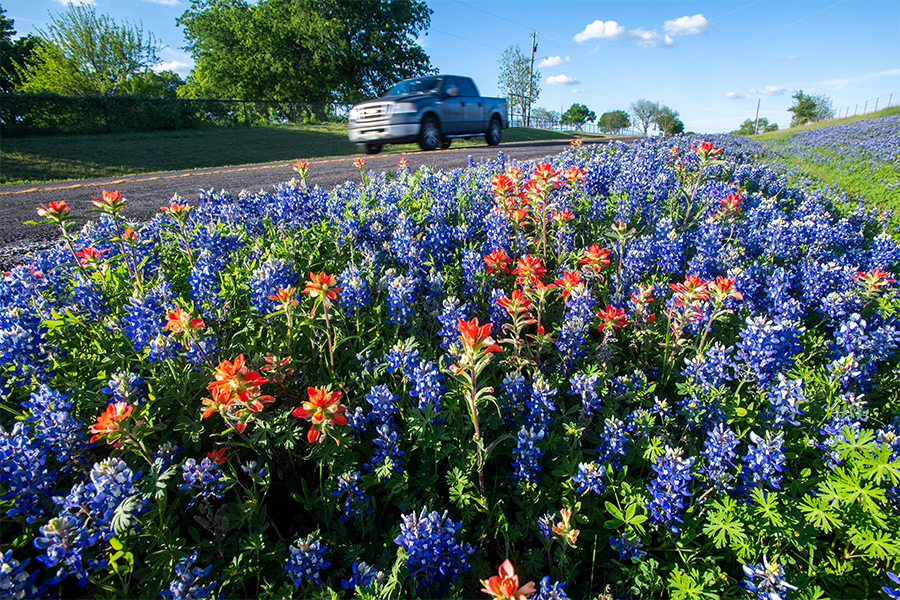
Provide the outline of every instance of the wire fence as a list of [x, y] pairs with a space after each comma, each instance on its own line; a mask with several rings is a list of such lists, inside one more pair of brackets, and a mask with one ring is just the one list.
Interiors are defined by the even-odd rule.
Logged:
[[896, 92], [880, 96], [872, 100], [868, 100], [841, 108], [835, 109], [835, 118], [843, 118], [862, 115], [894, 106], [893, 99], [894, 94], [898, 96], [898, 104], [900, 104], [900, 92]]
[[568, 124], [563, 124], [557, 119], [550, 119], [533, 116], [528, 117], [524, 116], [520, 113], [510, 113], [509, 120], [510, 127], [528, 127], [566, 132], [565, 131], [599, 134], [618, 135], [642, 135], [642, 131], [638, 130], [635, 126], [619, 129], [610, 129], [601, 127], [595, 123], [585, 123], [579, 126]]
[[305, 102], [289, 100], [265, 101], [248, 101], [209, 99], [153, 98], [126, 95], [74, 97], [48, 93], [31, 94], [1, 93], [0, 98], [0, 134], [4, 137], [23, 137], [32, 136], [193, 129], [208, 127], [229, 127], [308, 123], [346, 122], [352, 104], [328, 102]]

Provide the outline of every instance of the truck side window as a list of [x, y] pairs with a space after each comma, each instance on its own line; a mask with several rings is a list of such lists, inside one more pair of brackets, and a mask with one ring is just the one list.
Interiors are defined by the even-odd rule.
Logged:
[[470, 79], [466, 78], [459, 78], [457, 81], [460, 91], [460, 97], [478, 97], [478, 93], [473, 83]]
[[441, 88], [441, 94], [446, 95], [448, 89], [452, 87], [458, 87], [458, 83], [456, 79], [452, 77], [444, 77], [443, 84]]

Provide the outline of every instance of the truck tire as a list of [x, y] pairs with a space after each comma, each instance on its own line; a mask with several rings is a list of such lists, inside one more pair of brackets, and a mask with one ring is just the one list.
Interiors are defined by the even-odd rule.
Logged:
[[487, 145], [492, 146], [496, 146], [500, 144], [501, 140], [501, 130], [502, 132], [500, 121], [496, 118], [492, 118], [487, 132], [485, 135]]
[[441, 140], [440, 148], [445, 149], [451, 148], [450, 147], [452, 143], [452, 138], [446, 138]]
[[378, 144], [366, 143], [358, 143], [357, 147], [360, 152], [371, 155], [378, 154], [381, 150], [382, 146]]
[[441, 136], [440, 127], [438, 121], [432, 117], [426, 117], [422, 122], [418, 142], [421, 149], [427, 151], [435, 150], [441, 142]]

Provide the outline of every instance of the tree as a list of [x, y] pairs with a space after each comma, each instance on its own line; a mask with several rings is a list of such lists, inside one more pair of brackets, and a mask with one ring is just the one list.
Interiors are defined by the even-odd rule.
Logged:
[[603, 130], [609, 133], [619, 133], [631, 126], [631, 122], [628, 113], [622, 110], [616, 110], [614, 111], [604, 113], [599, 119], [598, 124]]
[[778, 125], [774, 123], [769, 123], [767, 118], [760, 117], [757, 124], [753, 119], [746, 119], [737, 130], [730, 132], [739, 135], [752, 135], [761, 132], [769, 132], [778, 130]]
[[649, 126], [654, 123], [657, 109], [657, 104], [645, 99], [641, 99], [630, 105], [630, 110], [635, 118], [635, 124], [639, 124], [643, 131], [643, 135], [646, 136]]
[[595, 121], [596, 117], [596, 114], [584, 105], [575, 103], [562, 115], [560, 120], [562, 124], [569, 124], [573, 125], [579, 130], [581, 130], [585, 122]]
[[152, 33], [145, 33], [141, 25], [127, 22], [122, 26], [106, 15], [98, 16], [91, 6], [70, 4], [65, 12], [57, 16], [52, 16], [46, 31], [39, 31], [43, 41], [34, 48], [32, 64], [25, 71], [24, 91], [49, 91], [70, 95], [129, 93], [131, 78], [144, 75], [159, 61], [158, 53], [161, 47]]
[[38, 42], [38, 38], [31, 35], [12, 39], [16, 34], [14, 27], [14, 21], [4, 16], [5, 11], [0, 6], [0, 90], [10, 92], [20, 87], [23, 81], [22, 76], [25, 69], [30, 63], [34, 48]]
[[532, 122], [544, 127], [555, 127], [560, 121], [560, 112], [555, 111], [540, 107], [533, 109], [531, 115]]
[[680, 121], [678, 112], [664, 105], [656, 111], [655, 120], [658, 130], [666, 135], [672, 135], [684, 132], [684, 124]]
[[801, 90], [793, 94], [794, 105], [787, 110], [793, 113], [793, 115], [790, 127], [812, 122], [817, 122], [833, 118], [835, 113], [832, 104], [832, 100], [828, 97], [824, 95], [807, 95]]
[[310, 101], [339, 101], [354, 102], [380, 95], [400, 80], [434, 72], [427, 55], [416, 40], [420, 32], [429, 28], [431, 11], [423, 2], [412, 0], [262, 0], [252, 4], [244, 0], [193, 0], [192, 5], [176, 22], [183, 27], [188, 49], [196, 64], [188, 79], [182, 94], [195, 97], [215, 97], [248, 100], [288, 99]]
[[511, 45], [505, 49], [499, 60], [501, 67], [498, 82], [499, 91], [506, 99], [512, 113], [518, 113], [522, 115], [522, 125], [525, 126], [529, 108], [536, 102], [540, 95], [540, 71], [535, 69], [532, 73], [530, 59], [523, 53], [518, 45]]

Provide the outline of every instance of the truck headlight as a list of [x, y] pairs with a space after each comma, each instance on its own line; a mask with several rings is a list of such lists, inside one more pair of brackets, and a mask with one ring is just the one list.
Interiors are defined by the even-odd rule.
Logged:
[[393, 114], [417, 113], [417, 108], [416, 104], [409, 102], [400, 102], [395, 104]]
[[348, 116], [349, 120], [353, 120], [354, 121], [359, 119], [359, 109], [355, 107], [354, 107], [349, 110], [349, 114]]

